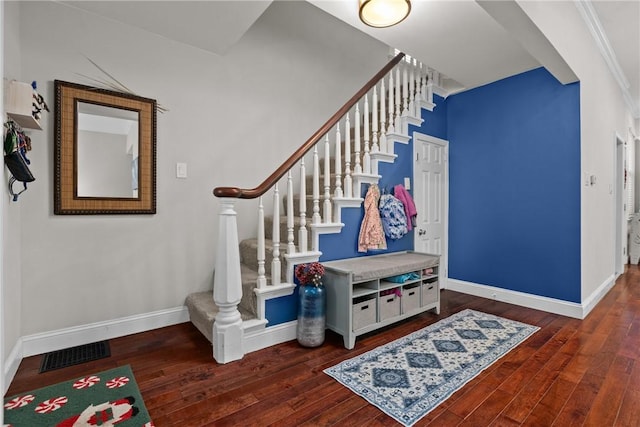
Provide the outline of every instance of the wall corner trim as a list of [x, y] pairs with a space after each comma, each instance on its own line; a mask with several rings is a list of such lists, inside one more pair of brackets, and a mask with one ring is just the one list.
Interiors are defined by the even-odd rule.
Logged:
[[612, 274], [593, 292], [590, 295], [583, 299], [582, 308], [583, 306], [583, 313], [582, 318], [585, 318], [593, 309], [604, 297], [608, 292], [615, 284], [616, 278]]
[[23, 357], [23, 341], [21, 336], [17, 341], [7, 358], [4, 362], [4, 372], [1, 374], [4, 375], [4, 380], [2, 394], [5, 395], [11, 383], [17, 372]]
[[596, 44], [609, 69], [620, 88], [622, 92], [624, 100], [636, 119], [640, 117], [640, 106], [635, 103], [630, 92], [630, 84], [627, 77], [622, 70], [614, 50], [612, 48], [598, 16], [590, 0], [573, 0]]

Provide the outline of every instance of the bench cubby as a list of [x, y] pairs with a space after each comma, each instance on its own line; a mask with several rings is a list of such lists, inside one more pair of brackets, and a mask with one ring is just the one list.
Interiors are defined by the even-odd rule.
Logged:
[[352, 349], [355, 345], [356, 337], [425, 311], [433, 310], [439, 315], [440, 309], [439, 286], [439, 256], [419, 252], [407, 251], [324, 262], [325, 274], [323, 280], [327, 293], [327, 327], [343, 336], [345, 348]]

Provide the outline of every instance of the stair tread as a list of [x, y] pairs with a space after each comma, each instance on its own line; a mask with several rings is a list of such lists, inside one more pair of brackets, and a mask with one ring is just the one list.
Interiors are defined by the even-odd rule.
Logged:
[[[241, 276], [243, 284], [247, 283], [251, 283], [255, 289], [258, 276], [258, 272], [252, 267], [246, 264], [241, 263]], [[268, 286], [270, 284], [271, 280], [270, 276], [267, 276], [266, 278]]]
[[[197, 292], [188, 295], [185, 302], [189, 312], [190, 320], [203, 335], [211, 342], [213, 341], [212, 337], [213, 331], [213, 325], [215, 317], [219, 310], [213, 299], [212, 290], [207, 291]], [[257, 317], [241, 307], [237, 306], [243, 321], [251, 320]]]
[[[213, 299], [212, 291], [205, 291], [201, 292], [197, 292], [187, 295], [186, 304], [189, 303], [195, 308], [203, 312], [207, 313], [207, 318], [211, 319], [212, 322], [219, 310]], [[249, 320], [256, 317], [247, 311], [239, 307], [239, 310], [241, 314], [242, 320]]]
[[[242, 246], [248, 246], [252, 248], [257, 248], [258, 244], [258, 239], [256, 238], [248, 238], [250, 239], [245, 239], [240, 242], [241, 247]], [[265, 237], [265, 250], [272, 250], [273, 248], [273, 241], [270, 239], [266, 239]], [[281, 246], [282, 248], [282, 242], [280, 242]]]

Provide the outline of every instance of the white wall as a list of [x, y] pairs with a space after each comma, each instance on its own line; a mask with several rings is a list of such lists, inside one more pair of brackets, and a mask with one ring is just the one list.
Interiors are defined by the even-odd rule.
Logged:
[[[2, 359], [7, 360], [9, 354], [15, 347], [21, 335], [21, 286], [21, 200], [32, 190], [31, 183], [28, 191], [21, 196], [20, 202], [13, 203], [6, 184], [11, 176], [6, 168], [3, 168], [2, 179], [3, 184], [0, 192], [2, 212], [2, 300], [1, 304], [4, 332]], [[19, 35], [20, 25], [19, 2], [2, 2], [4, 9], [2, 30], [3, 34], [3, 70], [4, 84], [13, 79], [19, 79], [21, 75], [21, 53], [19, 47]], [[17, 366], [13, 367], [4, 365], [4, 369], [17, 369]], [[16, 191], [20, 188], [16, 183]]]
[[[14, 241], [22, 249], [21, 273], [15, 273], [21, 287], [10, 288], [8, 303], [20, 322], [19, 334], [23, 336], [180, 306], [190, 292], [211, 289], [215, 256], [218, 203], [211, 193], [214, 187], [224, 185], [257, 186], [387, 61], [387, 47], [345, 25], [305, 2], [274, 2], [250, 30], [225, 56], [216, 55], [52, 2], [21, 2], [20, 40], [22, 80], [38, 80], [44, 98], [53, 107], [53, 79], [87, 83], [78, 74], [104, 77], [83, 55], [89, 57], [141, 96], [154, 98], [170, 111], [158, 115], [157, 138], [157, 215], [147, 216], [53, 216], [53, 112], [43, 118], [44, 130], [33, 136], [32, 168], [37, 179], [20, 201], [22, 219], [21, 238]], [[240, 237], [253, 236], [255, 219], [243, 224], [256, 205], [255, 200], [239, 204]], [[175, 162], [188, 163], [189, 179], [175, 179]], [[15, 331], [6, 336], [9, 348], [17, 337]], [[19, 218], [12, 218], [6, 226], [11, 231]]]
[[[5, 365], [4, 342], [4, 294], [4, 271], [3, 258], [4, 248], [0, 246], [0, 309], [3, 312], [0, 315], [0, 390], [4, 395], [5, 387]], [[6, 200], [4, 196], [0, 196], [0, 209], [4, 218]], [[4, 35], [2, 31], [0, 31], [0, 52], [4, 52]], [[3, 22], [4, 14], [4, 2], [0, 2], [0, 22]], [[4, 73], [4, 60], [3, 55], [0, 55], [0, 69]], [[0, 116], [4, 117], [4, 101], [0, 105]], [[0, 99], [4, 99], [4, 84], [0, 88]], [[4, 419], [3, 410], [0, 413], [0, 425], [4, 425]], [[4, 242], [3, 237], [4, 234], [2, 229], [0, 229], [0, 245]]]
[[573, 1], [554, 2], [518, 1], [522, 8], [551, 42], [579, 78], [581, 91], [581, 166], [582, 174], [596, 175], [597, 183], [593, 186], [581, 186], [581, 222], [582, 298], [583, 302], [614, 278], [615, 208], [613, 187], [616, 181], [614, 176], [615, 158], [615, 139], [616, 133], [624, 138], [633, 122], [632, 116], [625, 104], [619, 87], [614, 79]]

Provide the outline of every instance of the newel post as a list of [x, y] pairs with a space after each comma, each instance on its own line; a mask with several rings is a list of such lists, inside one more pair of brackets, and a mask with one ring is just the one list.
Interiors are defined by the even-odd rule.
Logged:
[[241, 317], [238, 307], [242, 294], [240, 262], [236, 214], [234, 207], [236, 199], [230, 198], [220, 198], [221, 204], [219, 217], [218, 242], [214, 276], [213, 300], [219, 308], [213, 326], [213, 357], [219, 363], [226, 363], [240, 359], [244, 356], [243, 341], [243, 330]]

